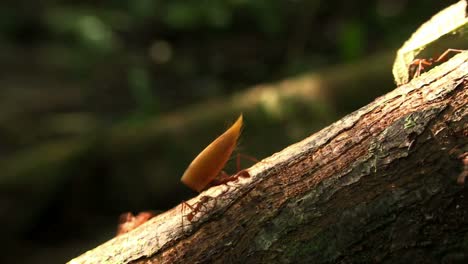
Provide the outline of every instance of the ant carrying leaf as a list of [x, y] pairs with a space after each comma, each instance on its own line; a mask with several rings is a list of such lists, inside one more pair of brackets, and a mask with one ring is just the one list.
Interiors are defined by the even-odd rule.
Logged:
[[[229, 176], [222, 171], [236, 146], [241, 130], [243, 123], [243, 117], [241, 114], [236, 122], [227, 130], [204, 149], [191, 163], [182, 176], [181, 181], [190, 188], [198, 192], [200, 192], [212, 186], [223, 184], [232, 181], [236, 180], [240, 177], [247, 178], [251, 175], [245, 170], [240, 171], [233, 176]], [[237, 164], [239, 165], [240, 154], [237, 159]]]
[[[182, 176], [181, 181], [190, 188], [198, 192], [208, 189], [210, 187], [223, 184], [243, 178], [249, 178], [251, 174], [246, 170], [240, 170], [240, 160], [241, 156], [257, 161], [249, 156], [238, 154], [236, 160], [238, 172], [230, 176], [222, 170], [225, 166], [237, 144], [238, 139], [240, 135], [243, 123], [243, 116], [240, 115], [236, 122], [221, 135], [205, 148], [191, 163]], [[188, 208], [192, 211], [185, 216], [190, 223], [197, 213], [207, 209], [207, 203], [213, 199], [216, 205], [215, 197], [209, 196], [202, 196], [199, 201], [191, 205], [183, 201], [183, 206]], [[228, 191], [226, 190], [217, 197], [224, 195]]]
[[414, 78], [419, 77], [422, 71], [425, 70], [425, 67], [429, 67], [434, 65], [432, 64], [438, 63], [444, 60], [446, 60], [446, 57], [451, 53], [456, 53], [463, 52], [463, 50], [455, 49], [448, 49], [443, 53], [436, 59], [431, 58], [427, 59], [415, 59], [410, 65], [409, 70], [410, 72], [414, 72], [413, 77]]

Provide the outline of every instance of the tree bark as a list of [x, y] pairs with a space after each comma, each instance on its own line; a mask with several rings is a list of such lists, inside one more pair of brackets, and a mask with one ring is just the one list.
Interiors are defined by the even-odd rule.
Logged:
[[[201, 206], [195, 211], [182, 204], [152, 219], [135, 230], [117, 237], [74, 259], [70, 263], [315, 263], [443, 263], [464, 262], [468, 260], [468, 190], [461, 184], [457, 184], [465, 169], [461, 158], [467, 150], [468, 52], [463, 52], [440, 66], [402, 86], [313, 135], [260, 162], [248, 170], [250, 177], [209, 189], [186, 203]], [[194, 216], [190, 222], [187, 217], [191, 212]]]

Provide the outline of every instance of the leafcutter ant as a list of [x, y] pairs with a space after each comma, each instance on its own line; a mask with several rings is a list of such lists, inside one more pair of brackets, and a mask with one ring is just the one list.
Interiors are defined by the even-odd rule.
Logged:
[[[186, 208], [188, 207], [191, 211], [187, 214], [182, 216], [182, 223], [183, 221], [183, 217], [187, 217], [185, 218], [190, 222], [192, 222], [194, 218], [197, 214], [201, 212], [205, 212], [211, 208], [215, 208], [217, 203], [217, 198], [226, 195], [226, 194], [229, 190], [230, 189], [226, 189], [216, 196], [217, 197], [207, 195], [203, 196], [200, 197], [199, 200], [192, 205], [184, 201], [182, 203], [182, 214], [184, 214]], [[212, 200], [212, 204], [208, 208], [208, 203]]]
[[145, 211], [138, 213], [136, 216], [129, 212], [121, 214], [119, 218], [119, 224], [118, 224], [116, 236], [118, 236], [127, 233], [141, 225], [156, 215], [156, 213], [152, 211]]
[[[236, 145], [242, 129], [243, 121], [243, 117], [241, 114], [236, 122], [227, 130], [204, 149], [191, 163], [182, 176], [181, 181], [190, 188], [198, 192], [200, 192], [212, 186], [226, 183], [232, 181], [237, 180], [239, 177], [244, 178], [250, 177], [250, 175], [247, 171], [243, 170], [232, 176], [229, 176], [224, 172], [222, 170], [230, 157]], [[240, 154], [237, 158], [238, 170], [240, 166]]]
[[457, 52], [455, 53], [463, 52], [463, 50], [455, 49], [448, 49], [443, 53], [438, 57], [438, 58], [434, 60], [433, 58], [425, 59], [417, 59], [413, 60], [409, 66], [410, 73], [414, 72], [413, 77], [414, 78], [419, 77], [421, 73], [425, 68], [426, 67], [432, 66], [434, 63], [438, 63], [445, 59], [448, 54], [452, 52]]
[[192, 222], [193, 219], [197, 213], [201, 212], [204, 207], [205, 211], [207, 209], [207, 205], [206, 205], [209, 201], [214, 199], [214, 197], [210, 196], [202, 196], [195, 204], [191, 205], [188, 203], [184, 201], [183, 203], [182, 201], [182, 212], [184, 212], [184, 207], [188, 207], [191, 211], [186, 215], [185, 216], [189, 222]]

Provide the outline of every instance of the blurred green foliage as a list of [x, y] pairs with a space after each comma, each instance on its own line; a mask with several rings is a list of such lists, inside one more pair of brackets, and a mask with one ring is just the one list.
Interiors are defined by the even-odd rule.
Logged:
[[[120, 112], [148, 111], [148, 101], [141, 98], [142, 90], [149, 89], [167, 100], [160, 100], [160, 105], [151, 111], [169, 111], [174, 107], [216, 96], [227, 95], [240, 88], [253, 84], [277, 80], [295, 74], [344, 61], [353, 61], [387, 47], [396, 47], [426, 18], [448, 3], [438, 3], [428, 4], [424, 1], [386, 0], [358, 2], [340, 1], [329, 2], [319, 1], [246, 1], [242, 0], [210, 1], [165, 1], [138, 0], [132, 1], [111, 0], [98, 2], [83, 1], [67, 2], [46, 1], [26, 5], [21, 3], [3, 4], [0, 10], [0, 26], [4, 52], [14, 55], [15, 49], [9, 52], [8, 47], [35, 47], [34, 53], [43, 52], [38, 63], [45, 67], [56, 67], [69, 74], [60, 74], [64, 78], [79, 78], [86, 94], [98, 103], [110, 90], [119, 97], [115, 102], [108, 105], [89, 105], [94, 111], [111, 113]], [[162, 55], [156, 44], [165, 42], [167, 52]], [[150, 87], [143, 89], [141, 84], [150, 80]], [[16, 59], [5, 55], [5, 63]], [[124, 79], [126, 75], [131, 76], [131, 82]], [[134, 73], [145, 71], [149, 76]], [[32, 59], [26, 55], [21, 60]], [[183, 81], [174, 84], [174, 79]]]

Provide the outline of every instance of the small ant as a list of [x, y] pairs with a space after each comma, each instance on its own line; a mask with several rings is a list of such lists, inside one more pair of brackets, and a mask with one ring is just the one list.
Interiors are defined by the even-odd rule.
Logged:
[[141, 225], [156, 215], [156, 213], [152, 211], [145, 211], [138, 213], [136, 216], [129, 212], [121, 214], [119, 218], [119, 224], [118, 224], [116, 236], [118, 236], [127, 233]]
[[[182, 202], [183, 208], [182, 206], [182, 211], [184, 211], [184, 206], [188, 207], [192, 211], [185, 216], [190, 223], [193, 219], [197, 213], [202, 212], [202, 209], [208, 210], [206, 205], [209, 201], [214, 200], [214, 203], [212, 207], [216, 207], [216, 197], [209, 196], [202, 196], [195, 204], [191, 205], [184, 201]], [[247, 170], [242, 170], [234, 175], [230, 176], [223, 172], [222, 173], [223, 176], [221, 178], [213, 180], [210, 184], [209, 187], [225, 184], [229, 182], [237, 180], [239, 178], [246, 178], [251, 177]], [[220, 197], [226, 194], [229, 189], [227, 189], [220, 193], [217, 197]]]
[[202, 208], [207, 209], [206, 205], [209, 201], [214, 199], [214, 197], [210, 196], [202, 196], [195, 204], [191, 205], [184, 201], [182, 203], [183, 206], [182, 211], [184, 211], [184, 206], [188, 207], [191, 211], [189, 214], [185, 215], [185, 216], [189, 222], [192, 222], [193, 219], [197, 213], [201, 212], [201, 210]]
[[[457, 52], [455, 53], [463, 52], [463, 50], [455, 49], [448, 49], [443, 53], [438, 57], [438, 58], [434, 60], [433, 58], [425, 59], [417, 59], [413, 60], [409, 66], [411, 72], [414, 71], [413, 79], [414, 78], [419, 77], [421, 73], [425, 68], [425, 66], [430, 66], [441, 61], [451, 52]], [[413, 67], [416, 66], [416, 69]]]
[[[211, 206], [209, 207], [214, 208], [215, 208], [217, 203], [217, 197], [222, 197], [220, 196], [226, 195], [229, 190], [229, 189], [230, 188], [226, 189], [215, 197], [206, 195], [199, 198], [199, 200], [192, 205], [184, 201], [182, 203], [182, 213], [184, 212], [185, 207], [187, 207], [190, 209], [190, 213], [186, 214], [185, 216], [190, 223], [198, 213], [205, 211], [205, 212], [209, 209], [207, 205], [210, 201], [213, 201]], [[239, 177], [242, 175], [235, 175], [232, 177]]]

